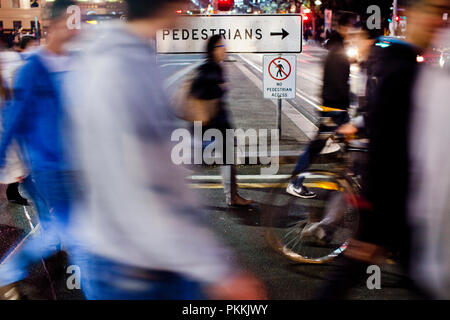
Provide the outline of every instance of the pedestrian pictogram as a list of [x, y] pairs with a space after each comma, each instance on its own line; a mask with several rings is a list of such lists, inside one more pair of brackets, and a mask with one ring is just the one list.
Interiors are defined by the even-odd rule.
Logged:
[[292, 68], [288, 60], [280, 57], [279, 58], [273, 59], [270, 63], [268, 69], [269, 74], [273, 79], [277, 81], [281, 81], [285, 80], [289, 77]]

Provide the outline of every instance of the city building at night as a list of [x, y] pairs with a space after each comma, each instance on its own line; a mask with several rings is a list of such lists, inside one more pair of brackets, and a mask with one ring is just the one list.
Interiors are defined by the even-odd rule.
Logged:
[[[51, 5], [53, 1], [51, 0], [0, 0], [0, 27], [5, 31], [11, 31], [23, 28], [24, 31], [31, 31], [35, 26], [35, 21], [42, 23], [43, 18], [45, 17], [44, 12], [45, 8]], [[108, 0], [104, 1], [98, 0], [82, 0], [76, 1], [81, 9], [82, 15], [102, 15], [119, 14], [124, 11], [125, 5], [122, 0]]]

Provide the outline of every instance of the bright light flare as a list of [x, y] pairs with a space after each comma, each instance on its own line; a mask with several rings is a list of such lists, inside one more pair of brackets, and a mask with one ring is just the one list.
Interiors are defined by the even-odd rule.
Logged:
[[416, 59], [416, 60], [418, 63], [422, 63], [426, 60], [425, 59], [423, 56], [419, 55], [418, 55]]
[[357, 58], [358, 54], [358, 49], [354, 48], [349, 48], [346, 52], [347, 56], [352, 59]]

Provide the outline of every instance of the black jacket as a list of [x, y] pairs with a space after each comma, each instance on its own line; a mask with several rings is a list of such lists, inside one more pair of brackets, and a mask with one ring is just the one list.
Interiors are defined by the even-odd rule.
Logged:
[[224, 75], [222, 67], [217, 63], [212, 60], [208, 59], [197, 69], [197, 74], [192, 84], [191, 93], [195, 98], [207, 100], [219, 99], [219, 109], [215, 117], [207, 125], [203, 127], [204, 131], [210, 128], [215, 128], [223, 131], [232, 127], [230, 123], [228, 113], [226, 109], [225, 98], [227, 92], [224, 85], [226, 81]]
[[370, 141], [369, 154], [367, 198], [373, 205], [376, 221], [371, 228], [376, 242], [407, 253], [409, 246], [409, 230], [407, 220], [407, 197], [410, 187], [409, 139], [410, 135], [410, 119], [413, 112], [412, 105], [412, 92], [418, 69], [416, 59], [417, 49], [406, 43], [398, 43], [390, 46], [379, 52], [377, 71], [377, 84], [373, 91], [373, 96], [369, 97], [367, 122]]
[[329, 51], [325, 61], [322, 94], [323, 106], [337, 108], [346, 110], [348, 108], [350, 101], [350, 87], [349, 82], [350, 64], [345, 52], [344, 47], [343, 38], [335, 31], [330, 37], [327, 43], [327, 47]]

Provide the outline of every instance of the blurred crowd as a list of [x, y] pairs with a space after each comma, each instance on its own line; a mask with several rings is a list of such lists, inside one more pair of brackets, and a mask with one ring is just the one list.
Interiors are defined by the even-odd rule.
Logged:
[[[186, 186], [184, 169], [172, 163], [170, 135], [176, 127], [170, 101], [166, 94], [152, 41], [158, 29], [176, 26], [176, 11], [184, 0], [152, 1], [128, 0], [128, 22], [119, 21], [98, 29], [94, 37], [67, 26], [67, 7], [73, 4], [71, 0], [55, 0], [49, 14], [49, 25], [45, 46], [32, 36], [24, 37], [12, 49], [2, 53], [0, 164], [0, 183], [11, 185], [8, 198], [21, 204], [31, 202], [38, 212], [40, 227], [39, 235], [31, 238], [9, 259], [0, 266], [0, 294], [14, 290], [16, 284], [26, 278], [30, 265], [42, 258], [52, 257], [60, 266], [77, 265], [81, 271], [81, 289], [87, 299], [264, 299], [268, 296], [263, 282], [242, 269], [235, 260], [232, 249], [222, 243], [209, 228], [203, 216], [201, 198]], [[323, 105], [331, 109], [321, 115], [333, 120], [340, 134], [349, 136], [360, 133], [369, 144], [369, 161], [365, 170], [364, 195], [370, 206], [362, 216], [362, 228], [356, 240], [377, 245], [397, 253], [399, 260], [423, 297], [435, 299], [450, 298], [450, 171], [448, 133], [450, 64], [432, 65], [420, 63], [420, 59], [435, 48], [449, 48], [450, 30], [443, 28], [442, 13], [450, 10], [448, 0], [421, 0], [408, 10], [408, 36], [404, 39], [379, 37], [376, 32], [343, 16], [327, 44], [328, 53], [324, 66]], [[221, 65], [226, 53], [225, 45], [220, 36], [211, 38], [206, 49], [207, 56], [193, 83], [191, 95], [198, 100], [209, 101], [216, 109], [208, 127], [224, 131], [231, 126], [224, 97], [228, 89]], [[328, 281], [318, 296], [323, 299], [341, 298], [365, 272], [366, 263], [343, 255], [338, 262], [341, 267]], [[247, 206], [252, 202], [238, 195], [234, 167], [225, 163], [222, 170], [228, 206]], [[350, 93], [350, 66], [356, 63], [365, 75], [364, 88], [358, 97], [357, 117], [351, 110], [355, 96]], [[306, 169], [325, 144], [318, 136], [300, 157], [293, 175]], [[292, 179], [287, 191], [293, 195], [311, 199], [316, 195], [296, 179]], [[349, 43], [358, 47], [358, 57], [354, 62], [348, 53]], [[396, 176], [394, 186], [387, 179]], [[17, 191], [20, 184], [24, 197]]]

